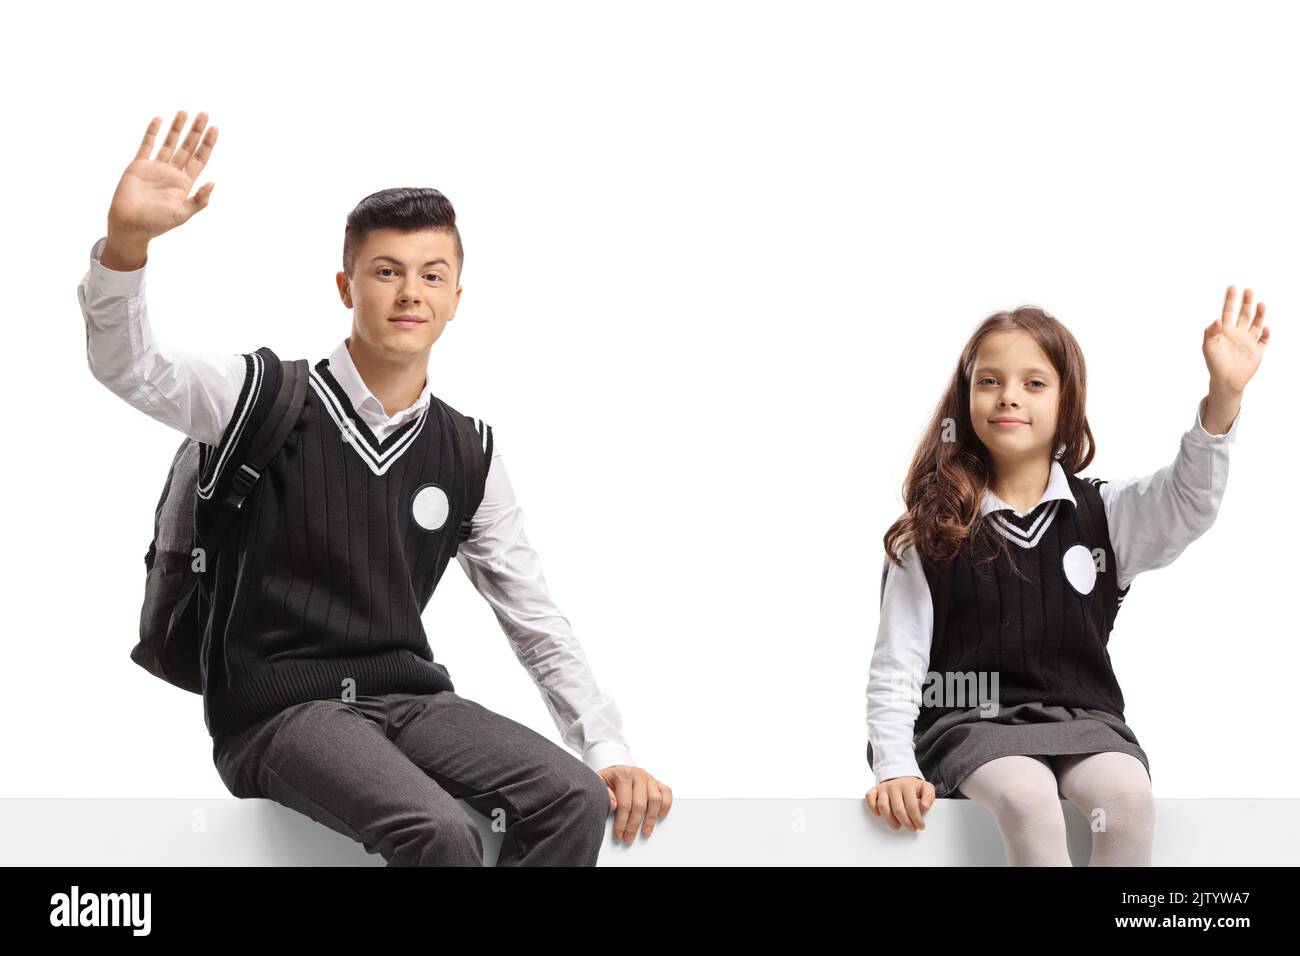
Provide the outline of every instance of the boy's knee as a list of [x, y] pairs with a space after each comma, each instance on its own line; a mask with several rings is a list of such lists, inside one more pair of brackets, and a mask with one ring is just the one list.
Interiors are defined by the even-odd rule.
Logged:
[[591, 814], [603, 823], [609, 813], [610, 805], [609, 789], [604, 780], [593, 771], [589, 771], [585, 778], [580, 786], [581, 798]]
[[437, 815], [425, 817], [386, 837], [378, 849], [391, 866], [482, 866], [484, 850], [481, 836], [475, 823], [463, 812], [458, 817]]
[[579, 764], [556, 777], [553, 782], [553, 791], [549, 803], [553, 810], [572, 822], [583, 821], [590, 822], [593, 827], [603, 828], [608, 816], [610, 803], [609, 791], [603, 779], [584, 765]]

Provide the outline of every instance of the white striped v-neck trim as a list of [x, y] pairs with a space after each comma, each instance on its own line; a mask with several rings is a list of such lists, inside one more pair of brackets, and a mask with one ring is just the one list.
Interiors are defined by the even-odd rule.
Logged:
[[424, 427], [431, 405], [425, 407], [417, 418], [405, 425], [383, 442], [377, 443], [373, 434], [364, 424], [357, 422], [355, 409], [349, 409], [346, 397], [341, 398], [324, 378], [319, 368], [312, 368], [310, 383], [318, 395], [324, 408], [338, 427], [346, 444], [350, 445], [376, 476], [382, 476], [415, 440]]
[[1028, 528], [1023, 528], [1011, 521], [1000, 512], [991, 513], [992, 527], [1009, 540], [1027, 549], [1036, 546], [1052, 523], [1059, 510], [1061, 499], [1053, 499], [1044, 506], [1041, 512]]

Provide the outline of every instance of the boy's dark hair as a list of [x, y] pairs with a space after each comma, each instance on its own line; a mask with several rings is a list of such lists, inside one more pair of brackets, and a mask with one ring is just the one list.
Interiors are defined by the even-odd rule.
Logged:
[[456, 281], [458, 285], [464, 261], [463, 245], [456, 224], [455, 210], [450, 202], [439, 190], [431, 188], [399, 187], [382, 190], [366, 197], [349, 213], [346, 224], [343, 254], [343, 270], [350, 280], [353, 276], [356, 253], [367, 233], [375, 229], [389, 228], [405, 231], [417, 231], [431, 229], [448, 231], [454, 237], [457, 260]]

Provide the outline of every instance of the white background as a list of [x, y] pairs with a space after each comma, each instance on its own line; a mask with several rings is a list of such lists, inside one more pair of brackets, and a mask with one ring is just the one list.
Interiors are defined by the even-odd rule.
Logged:
[[[30, 5], [9, 12], [4, 80], [7, 433], [3, 488], [6, 524], [0, 796], [224, 796], [197, 698], [154, 679], [131, 662], [155, 502], [180, 435], [128, 407], [91, 378], [75, 293], [117, 182], [152, 117], [208, 111], [221, 136], [201, 182], [216, 180], [210, 207], [150, 246], [146, 296], [157, 336], [187, 349], [321, 358], [351, 327], [335, 288], [346, 214], [365, 194], [394, 185], [437, 186], [456, 204], [466, 253], [461, 309], [433, 350], [430, 371], [441, 399], [494, 425], [552, 591], [622, 713], [634, 758], [683, 797], [861, 796], [873, 782], [865, 761], [865, 683], [875, 633], [882, 534], [901, 510], [900, 486], [915, 443], [969, 333], [988, 312], [1032, 301], [1071, 328], [1087, 355], [1098, 478], [1146, 474], [1170, 462], [1208, 384], [1200, 340], [1231, 282], [1267, 302], [1273, 341], [1246, 398], [1219, 522], [1172, 566], [1137, 578], [1111, 638], [1112, 657], [1160, 796], [1300, 796], [1294, 752], [1296, 515], [1297, 247], [1296, 26], [1278, 4], [984, 4], [875, 9], [859, 4], [447, 4], [413, 3]], [[433, 649], [463, 694], [559, 740], [535, 688], [464, 574], [451, 568], [424, 616]]]

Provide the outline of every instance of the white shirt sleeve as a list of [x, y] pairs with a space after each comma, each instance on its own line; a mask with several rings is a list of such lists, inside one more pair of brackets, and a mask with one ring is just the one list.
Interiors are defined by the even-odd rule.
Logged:
[[899, 554], [903, 566], [890, 565], [886, 580], [875, 647], [871, 660], [867, 692], [868, 738], [872, 746], [873, 768], [877, 783], [899, 776], [923, 777], [915, 758], [913, 742], [915, 724], [919, 715], [922, 687], [928, 667], [933, 630], [933, 604], [927, 580], [915, 549], [910, 545]]
[[1148, 476], [1105, 482], [1099, 486], [1115, 558], [1118, 588], [1126, 589], [1138, 574], [1168, 565], [1213, 525], [1227, 484], [1230, 449], [1235, 440], [1240, 413], [1224, 435], [1210, 435], [1202, 425], [1200, 406], [1192, 427], [1182, 436], [1180, 448], [1173, 462]]
[[525, 535], [522, 512], [501, 459], [495, 428], [492, 453], [483, 500], [472, 519], [472, 535], [458, 548], [457, 559], [470, 581], [492, 608], [517, 657], [534, 680], [563, 740], [593, 771], [616, 765], [635, 765], [622, 731], [622, 717], [613, 698], [601, 692], [569, 623], [549, 595], [538, 556]]
[[138, 410], [200, 442], [217, 447], [235, 410], [245, 380], [247, 367], [244, 355], [188, 352], [158, 341], [152, 334], [145, 301], [145, 266], [129, 273], [108, 269], [99, 260], [108, 237], [104, 236], [91, 247], [89, 269], [78, 286], [78, 298], [85, 320], [87, 361], [94, 378]]

